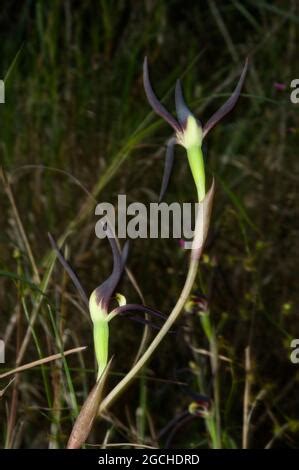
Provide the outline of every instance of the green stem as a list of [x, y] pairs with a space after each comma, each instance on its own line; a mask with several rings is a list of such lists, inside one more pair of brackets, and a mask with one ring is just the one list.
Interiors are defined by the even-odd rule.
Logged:
[[99, 415], [110, 406], [114, 401], [124, 390], [130, 383], [150, 358], [179, 316], [190, 294], [197, 274], [199, 259], [191, 259], [186, 280], [180, 296], [174, 308], [161, 329], [145, 352], [138, 361], [127, 374], [112, 390], [101, 403], [99, 410]]
[[93, 328], [95, 353], [97, 361], [98, 366], [98, 370], [97, 381], [100, 378], [104, 370], [107, 365], [108, 359], [108, 354], [109, 332], [109, 327], [107, 319], [101, 319], [94, 322], [94, 330]]
[[209, 346], [211, 355], [211, 365], [213, 380], [214, 400], [214, 404], [213, 409], [211, 415], [207, 418], [207, 423], [214, 449], [222, 449], [221, 428], [220, 403], [220, 389], [219, 372], [218, 349], [216, 333], [210, 318], [210, 313], [208, 312], [203, 316], [201, 317], [201, 321], [204, 332], [209, 342]]
[[[178, 301], [161, 329], [141, 357], [127, 374], [112, 390], [102, 402], [99, 408], [99, 415], [111, 405], [114, 401], [124, 390], [131, 382], [150, 358], [181, 313], [190, 294], [195, 281], [198, 268], [200, 255], [202, 250], [205, 237], [205, 233], [209, 220], [205, 219], [204, 221], [199, 221], [200, 232], [196, 238], [203, 239], [200, 250], [195, 250], [195, 256], [191, 251], [191, 258], [186, 280]], [[203, 156], [200, 145], [192, 145], [187, 150], [188, 159], [197, 189], [199, 202], [203, 201], [205, 197], [205, 176]], [[211, 204], [212, 199], [208, 197], [208, 205]], [[213, 195], [213, 186], [212, 193]]]
[[206, 193], [205, 190], [205, 172], [203, 155], [201, 147], [198, 145], [194, 145], [191, 147], [187, 148], [187, 154], [189, 163], [191, 170], [195, 183], [197, 189], [198, 197], [198, 201], [201, 202], [204, 198]]

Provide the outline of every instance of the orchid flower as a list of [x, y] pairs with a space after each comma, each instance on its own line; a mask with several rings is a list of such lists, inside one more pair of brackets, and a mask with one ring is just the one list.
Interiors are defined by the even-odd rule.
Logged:
[[[107, 233], [113, 256], [113, 269], [111, 275], [91, 293], [90, 297], [88, 298], [78, 278], [69, 264], [65, 259], [54, 240], [52, 236], [48, 234], [52, 247], [62, 265], [69, 275], [87, 307], [88, 307], [93, 325], [93, 334], [95, 353], [98, 367], [97, 380], [99, 380], [108, 363], [109, 329], [109, 323], [116, 315], [126, 313], [132, 311], [142, 311], [162, 318], [166, 318], [161, 313], [144, 305], [134, 304], [127, 304], [125, 297], [119, 294], [115, 296], [120, 306], [109, 312], [109, 306], [113, 295], [124, 269], [128, 253], [128, 242], [126, 242], [121, 253], [112, 234], [107, 227]], [[135, 317], [130, 318], [143, 323], [148, 323], [148, 322]]]
[[234, 91], [230, 97], [212, 116], [204, 126], [194, 116], [185, 103], [180, 82], [181, 81], [177, 80], [175, 90], [175, 101], [177, 120], [171, 115], [157, 98], [152, 88], [149, 77], [147, 58], [145, 56], [143, 68], [143, 78], [145, 93], [150, 104], [155, 112], [168, 122], [175, 132], [175, 136], [168, 141], [167, 145], [165, 166], [160, 195], [160, 202], [163, 197], [167, 187], [169, 180], [173, 163], [174, 153], [174, 147], [177, 143], [186, 149], [190, 167], [195, 183], [197, 190], [199, 203], [203, 200], [206, 194], [205, 183], [205, 173], [202, 149], [202, 141], [213, 127], [225, 116], [233, 109], [237, 102], [244, 82], [248, 66], [247, 58], [244, 67], [237, 85]]

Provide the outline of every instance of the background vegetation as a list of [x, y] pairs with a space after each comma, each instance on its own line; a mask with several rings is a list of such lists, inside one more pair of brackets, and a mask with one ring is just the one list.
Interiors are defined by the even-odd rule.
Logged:
[[[88, 350], [0, 379], [1, 447], [64, 447], [75, 417], [96, 377], [90, 321], [78, 295], [60, 265], [54, 265], [46, 232], [50, 231], [57, 240], [67, 234], [67, 253], [84, 287], [89, 293], [106, 278], [111, 268], [110, 245], [94, 236], [94, 200], [116, 203], [118, 194], [127, 194], [128, 202], [137, 201], [148, 203], [157, 200], [162, 174], [166, 141], [171, 135], [170, 127], [151, 113], [142, 85], [142, 63], [145, 53], [149, 57], [152, 80], [158, 95], [173, 109], [173, 87], [177, 78], [181, 76], [188, 104], [204, 122], [232, 91], [247, 54], [250, 58], [250, 69], [239, 104], [233, 114], [210, 133], [204, 150], [209, 173], [215, 175], [217, 186], [214, 210], [208, 244], [194, 291], [197, 300], [206, 295], [210, 313], [200, 313], [198, 303], [186, 312], [141, 374], [92, 431], [88, 445], [141, 446], [203, 448], [213, 447], [208, 415], [214, 404], [216, 383], [219, 394], [217, 405], [221, 420], [221, 442], [223, 447], [299, 447], [299, 368], [289, 360], [291, 339], [299, 337], [298, 307], [298, 206], [297, 202], [298, 107], [289, 101], [291, 79], [298, 77], [297, 49], [299, 16], [297, 1], [230, 0], [226, 1], [149, 0], [142, 2], [124, 0], [72, 1], [68, 0], [36, 1], [5, 1], [0, 14], [1, 49], [0, 72], [5, 79], [7, 101], [0, 106], [0, 157], [6, 176], [1, 186], [0, 281], [1, 310], [0, 337], [6, 341], [6, 363], [1, 365], [1, 373], [18, 366], [83, 344]], [[128, 263], [139, 284], [146, 303], [168, 315], [179, 294], [187, 271], [188, 255], [175, 240], [137, 240], [132, 243]], [[121, 317], [112, 324], [110, 353], [116, 355], [108, 385], [109, 389], [130, 369], [140, 344], [144, 326]], [[183, 149], [177, 148], [175, 166], [166, 200], [188, 201], [196, 196]], [[132, 302], [140, 302], [126, 275], [118, 289]], [[203, 328], [204, 315], [209, 315], [213, 326], [213, 340], [209, 342]], [[211, 353], [219, 357], [216, 375], [211, 364]], [[210, 399], [210, 409], [198, 399], [199, 393]]]

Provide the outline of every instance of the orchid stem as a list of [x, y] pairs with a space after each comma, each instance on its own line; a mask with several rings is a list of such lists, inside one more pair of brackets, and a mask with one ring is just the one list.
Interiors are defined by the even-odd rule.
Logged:
[[101, 376], [107, 365], [108, 359], [108, 352], [109, 332], [109, 328], [108, 321], [104, 320], [99, 320], [94, 323], [93, 333], [94, 337], [94, 344], [96, 357], [98, 366], [97, 381], [99, 380]]
[[196, 277], [199, 263], [199, 258], [193, 259], [191, 258], [187, 276], [185, 283], [179, 298], [175, 306], [161, 329], [142, 356], [127, 374], [112, 390], [101, 403], [99, 409], [99, 415], [110, 406], [118, 396], [122, 393], [150, 358], [181, 313], [190, 294]]
[[202, 150], [199, 145], [194, 145], [186, 149], [189, 163], [190, 167], [195, 183], [197, 189], [198, 197], [198, 201], [200, 202], [204, 199], [205, 195], [205, 175], [204, 162]]

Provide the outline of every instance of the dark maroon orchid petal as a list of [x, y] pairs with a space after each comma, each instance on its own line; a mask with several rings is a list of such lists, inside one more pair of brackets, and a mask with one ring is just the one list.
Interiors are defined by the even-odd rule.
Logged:
[[182, 387], [182, 388], [185, 394], [186, 394], [193, 398], [192, 399], [196, 401], [197, 404], [202, 405], [208, 407], [211, 405], [211, 400], [208, 396], [194, 391], [186, 386]]
[[107, 229], [108, 239], [112, 250], [113, 256], [113, 269], [111, 275], [99, 286], [95, 290], [96, 300], [98, 304], [101, 303], [102, 307], [108, 311], [109, 303], [112, 295], [119, 281], [124, 269], [128, 254], [129, 244], [128, 240], [125, 244], [121, 254], [119, 250], [111, 229]]
[[203, 139], [207, 135], [210, 130], [225, 116], [233, 109], [237, 102], [239, 98], [243, 85], [246, 75], [248, 67], [248, 58], [247, 58], [239, 80], [237, 85], [233, 93], [230, 97], [212, 116], [203, 127]]
[[84, 302], [87, 306], [89, 305], [88, 298], [77, 276], [74, 271], [71, 267], [70, 265], [65, 259], [58, 247], [51, 234], [49, 232], [48, 235], [51, 245], [57, 256], [60, 262], [66, 271], [69, 275], [74, 284], [82, 298]]
[[177, 424], [171, 429], [169, 431], [167, 434], [167, 438], [166, 441], [163, 446], [164, 449], [168, 449], [171, 448], [172, 442], [177, 432], [184, 426], [195, 419], [196, 419], [195, 416], [189, 414], [189, 412], [188, 411], [178, 415], [176, 421]]
[[172, 128], [177, 132], [181, 131], [179, 124], [174, 118], [166, 109], [161, 103], [156, 96], [151, 86], [149, 77], [147, 57], [145, 57], [143, 67], [143, 80], [145, 92], [148, 100], [154, 111], [169, 123]]
[[179, 122], [183, 129], [184, 128], [185, 128], [187, 121], [188, 117], [193, 115], [187, 106], [184, 99], [181, 85], [180, 80], [177, 80], [175, 90], [175, 98], [176, 112], [178, 119]]
[[[134, 316], [129, 315], [127, 318], [130, 320], [132, 320], [142, 324], [147, 325], [152, 328], [158, 330], [162, 329], [161, 328], [161, 326], [154, 323], [149, 320]], [[168, 334], [172, 334], [176, 332], [177, 331], [173, 329], [169, 329], [168, 332]]]
[[189, 411], [183, 411], [183, 412], [179, 414], [173, 418], [167, 423], [165, 427], [161, 429], [162, 430], [158, 433], [158, 437], [159, 439], [161, 438], [166, 434], [168, 435], [171, 429], [177, 422], [182, 420], [182, 419], [190, 416]]
[[160, 193], [159, 198], [159, 202], [161, 202], [164, 197], [169, 181], [173, 165], [174, 157], [174, 146], [175, 146], [177, 142], [176, 138], [171, 138], [167, 143], [166, 155], [165, 160], [165, 164], [163, 176]]
[[[161, 312], [141, 304], [127, 304], [122, 306], [116, 307], [109, 315], [122, 314], [128, 314], [127, 318], [151, 327], [154, 329], [160, 330], [162, 328], [158, 325], [157, 325], [149, 320], [138, 317], [130, 314], [134, 311], [141, 311], [149, 314], [164, 320], [166, 320], [168, 316], [163, 315]], [[174, 333], [174, 329], [170, 329], [168, 333]]]
[[125, 305], [117, 307], [110, 313], [113, 314], [123, 314], [129, 312], [136, 311], [140, 311], [151, 314], [151, 315], [155, 316], [164, 320], [168, 318], [167, 317], [161, 313], [161, 312], [141, 304], [125, 304]]
[[[147, 325], [152, 328], [156, 330], [160, 330], [161, 328], [161, 327], [148, 320], [135, 316], [128, 316], [129, 319], [141, 324], [146, 325]], [[170, 330], [169, 332], [171, 332]]]

